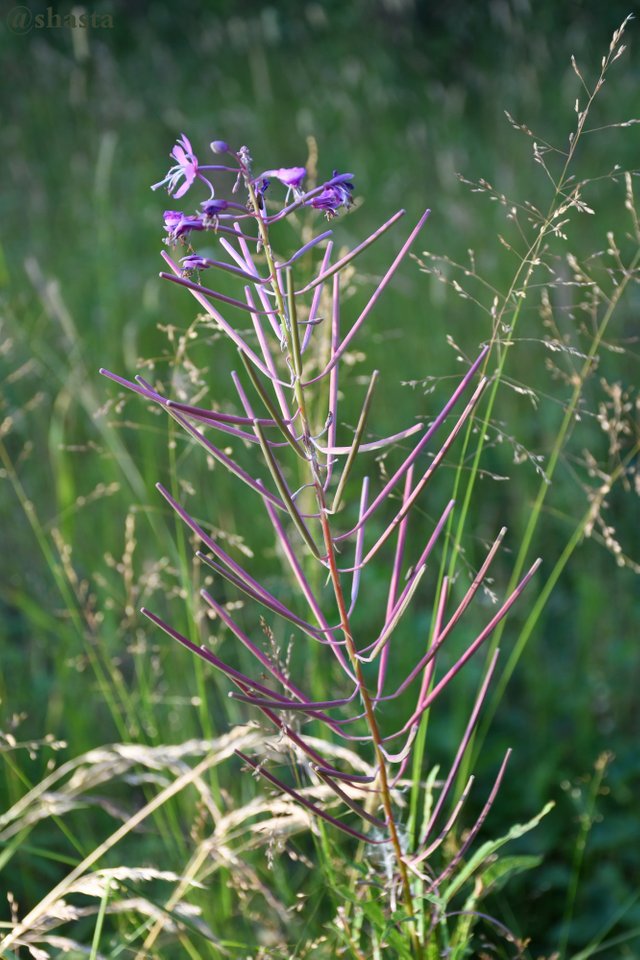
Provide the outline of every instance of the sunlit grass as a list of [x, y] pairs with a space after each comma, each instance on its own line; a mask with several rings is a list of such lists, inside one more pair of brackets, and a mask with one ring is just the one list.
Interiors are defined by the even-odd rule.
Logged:
[[[375, 71], [343, 39], [307, 23], [304, 56], [258, 20], [205, 30], [189, 51], [176, 49], [138, 21], [133, 51], [116, 54], [105, 37], [94, 38], [90, 60], [79, 63], [66, 39], [31, 37], [29, 65], [15, 37], [15, 92], [0, 136], [14, 190], [4, 203], [3, 317], [2, 473], [3, 553], [0, 592], [5, 630], [2, 685], [6, 809], [59, 763], [61, 739], [65, 761], [117, 739], [151, 749], [213, 735], [244, 716], [219, 690], [217, 680], [144, 629], [135, 611], [151, 596], [183, 605], [184, 631], [216, 632], [194, 609], [191, 546], [153, 492], [154, 481], [185, 482], [209, 491], [217, 523], [230, 539], [247, 531], [243, 502], [219, 516], [217, 505], [229, 502], [227, 477], [203, 465], [154, 413], [130, 402], [114, 402], [95, 372], [102, 364], [133, 373], [141, 356], [155, 358], [158, 376], [171, 377], [179, 344], [165, 328], [187, 331], [194, 318], [189, 303], [157, 281], [161, 203], [147, 188], [164, 173], [160, 159], [182, 127], [209, 132], [212, 114], [225, 137], [248, 141], [261, 153], [278, 141], [285, 162], [305, 162], [309, 133], [323, 146], [319, 164], [353, 170], [363, 207], [339, 226], [345, 247], [401, 205], [416, 214], [427, 202], [434, 208], [423, 246], [447, 256], [439, 278], [406, 268], [396, 291], [388, 294], [363, 365], [355, 356], [354, 381], [371, 366], [383, 366], [389, 411], [413, 404], [425, 376], [447, 377], [457, 373], [455, 344], [469, 356], [491, 334], [493, 294], [506, 294], [519, 255], [495, 240], [498, 231], [513, 246], [519, 237], [503, 206], [471, 192], [454, 174], [488, 181], [512, 199], [540, 204], [548, 194], [549, 180], [531, 158], [531, 143], [502, 117], [503, 108], [548, 139], [565, 145], [580, 84], [568, 61], [572, 51], [593, 80], [606, 34], [591, 61], [571, 47], [539, 69], [527, 62], [518, 73], [488, 75], [481, 105], [467, 80], [429, 81], [419, 56], [402, 67], [381, 43]], [[637, 503], [632, 490], [637, 438], [619, 429], [620, 450], [613, 447], [611, 425], [632, 423], [610, 391], [619, 382], [635, 410], [637, 293], [626, 294], [609, 326], [599, 334], [599, 311], [578, 310], [576, 271], [559, 244], [553, 265], [562, 282], [546, 321], [540, 279], [531, 287], [511, 346], [497, 415], [487, 420], [480, 517], [471, 512], [459, 541], [471, 570], [490, 531], [507, 522], [512, 547], [537, 518], [535, 551], [547, 557], [549, 606], [534, 608], [507, 660], [507, 675], [523, 657], [501, 699], [487, 754], [487, 771], [505, 742], [515, 745], [513, 784], [495, 811], [507, 824], [534, 813], [563, 780], [580, 782], [606, 747], [618, 755], [607, 771], [611, 794], [600, 798], [605, 822], [593, 826], [594, 857], [582, 850], [580, 885], [572, 903], [573, 934], [563, 928], [574, 848], [565, 826], [574, 813], [569, 802], [541, 832], [540, 846], [559, 851], [510, 905], [518, 932], [532, 936], [535, 950], [584, 948], [613, 917], [612, 901], [630, 907], [605, 938], [623, 937], [639, 920], [629, 892], [637, 864], [626, 842], [639, 770], [632, 753], [634, 672], [633, 625], [637, 620]], [[594, 177], [589, 199], [597, 214], [569, 227], [567, 247], [603, 291], [603, 310], [617, 291], [620, 273], [606, 253], [610, 228], [628, 265], [636, 239], [625, 179], [608, 177], [614, 166], [631, 167], [634, 131], [616, 127], [584, 138], [577, 177]], [[22, 918], [37, 906], [73, 864], [92, 853], [108, 832], [105, 810], [92, 805], [44, 818], [3, 842], [3, 868]], [[128, 863], [149, 862], [185, 877], [199, 850], [189, 830], [204, 842], [213, 812], [177, 795], [158, 816], [154, 831], [138, 835]], [[216, 898], [197, 893], [205, 921], [222, 938], [257, 928], [274, 904], [243, 910], [224, 866], [222, 883], [210, 879]], [[633, 67], [623, 57], [600, 95], [592, 125], [605, 126], [631, 118], [637, 94]], [[250, 803], [250, 785], [239, 798], [232, 774], [212, 774], [206, 786], [215, 805]], [[218, 343], [207, 344], [206, 379], [216, 400], [231, 357]], [[155, 917], [143, 931], [120, 919], [117, 936], [137, 949], [154, 929]], [[138, 785], [135, 806], [153, 803], [159, 784], [153, 779]], [[297, 883], [277, 874], [278, 903], [290, 903]], [[562, 432], [552, 491], [544, 503], [550, 454]], [[113, 783], [114, 801], [130, 816], [130, 788]], [[427, 418], [443, 385], [429, 381], [422, 404]], [[366, 297], [365, 278], [352, 283], [353, 310]], [[373, 250], [366, 265], [373, 278], [386, 264]], [[433, 731], [444, 758], [453, 735]], [[585, 364], [597, 336], [599, 370]], [[459, 476], [463, 490], [474, 466], [464, 461]], [[102, 889], [108, 922], [114, 890]], [[87, 920], [81, 930], [90, 945], [96, 926]], [[175, 462], [157, 460], [169, 440]], [[255, 875], [256, 897], [264, 896], [264, 877]], [[301, 842], [296, 878], [309, 849]], [[459, 729], [464, 711], [451, 702]], [[589, 903], [600, 925], [589, 926]], [[282, 915], [270, 935], [282, 935]]]

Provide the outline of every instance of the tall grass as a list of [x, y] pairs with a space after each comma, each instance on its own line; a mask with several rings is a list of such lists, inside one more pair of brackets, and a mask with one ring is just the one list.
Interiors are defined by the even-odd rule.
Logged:
[[[203, 738], [193, 757], [242, 713], [222, 696], [216, 680], [141, 629], [135, 608], [168, 597], [185, 599], [183, 631], [196, 622], [188, 544], [162, 511], [148, 505], [166, 438], [177, 458], [164, 483], [211, 484], [227, 500], [221, 471], [210, 472], [153, 413], [107, 400], [93, 372], [101, 362], [135, 371], [138, 356], [153, 356], [164, 374], [194, 351], [194, 368], [205, 364], [189, 332], [194, 316], [178, 296], [161, 302], [156, 279], [157, 205], [137, 200], [158, 176], [156, 158], [182, 124], [187, 93], [194, 127], [210, 129], [211, 102], [195, 79], [212, 69], [228, 135], [250, 139], [264, 156], [274, 132], [297, 162], [305, 133], [317, 133], [324, 165], [356, 169], [365, 203], [358, 213], [364, 229], [400, 205], [417, 211], [425, 198], [434, 208], [428, 246], [448, 253], [439, 275], [460, 284], [462, 291], [407, 268], [366, 351], [368, 366], [405, 357], [394, 378], [411, 382], [387, 406], [405, 405], [426, 374], [456, 369], [446, 332], [467, 355], [494, 330], [493, 296], [509, 310], [508, 285], [545, 220], [531, 226], [525, 199], [545, 213], [555, 186], [500, 114], [499, 103], [550, 141], [561, 145], [581, 83], [567, 59], [583, 42], [535, 36], [536, 61], [521, 61], [523, 84], [506, 97], [501, 78], [481, 74], [486, 98], [473, 115], [466, 81], [425, 84], [422, 61], [408, 57], [404, 74], [382, 44], [374, 78], [357, 57], [346, 61], [347, 34], [333, 41], [320, 26], [297, 25], [313, 52], [298, 56], [258, 18], [206, 26], [187, 58], [135, 21], [134, 52], [116, 63], [106, 39], [93, 37], [90, 60], [75, 60], [67, 37], [41, 38], [9, 62], [15, 92], [1, 135], [15, 192], [4, 199], [6, 215], [20, 227], [4, 238], [3, 349], [3, 491], [7, 498], [2, 593], [5, 644], [2, 694], [6, 809], [49, 775], [63, 750], [63, 763], [114, 740], [153, 749]], [[554, 275], [540, 294], [543, 273], [533, 277], [514, 332], [497, 329], [494, 357], [505, 361], [494, 414], [484, 428], [485, 460], [456, 467], [461, 491], [480, 483], [483, 514], [452, 530], [448, 563], [477, 570], [481, 542], [505, 519], [515, 545], [536, 519], [534, 551], [546, 556], [546, 586], [510, 655], [490, 737], [476, 744], [489, 771], [505, 743], [517, 744], [514, 769], [493, 812], [498, 823], [527, 819], [553, 794], [560, 803], [536, 834], [547, 862], [492, 907], [520, 936], [533, 936], [530, 955], [563, 947], [566, 956], [623, 955], [640, 920], [634, 894], [637, 757], [633, 748], [635, 664], [631, 626], [637, 617], [634, 384], [637, 374], [633, 319], [637, 229], [624, 168], [632, 164], [633, 131], [611, 126], [632, 117], [635, 83], [630, 49], [599, 92], [589, 123], [608, 130], [582, 135], [575, 172], [596, 215], [573, 213], [579, 224], [547, 239]], [[277, 835], [250, 829], [253, 790], [216, 767], [195, 793], [170, 796], [133, 840], [106, 853], [112, 866], [167, 868], [175, 878], [124, 876], [95, 886], [104, 908], [97, 937], [95, 911], [72, 919], [73, 938], [108, 955], [130, 943], [160, 955], [244, 955], [233, 934], [242, 928], [255, 956], [296, 928], [300, 944], [322, 937], [318, 925], [330, 908], [315, 892], [299, 813], [284, 800]], [[5, 917], [24, 918], [113, 832], [113, 820], [146, 808], [178, 773], [156, 757], [148, 775], [142, 753], [132, 781], [114, 765], [109, 791], [65, 801], [4, 839], [2, 884], [16, 896]], [[161, 911], [183, 902], [188, 879], [209, 872], [210, 895], [193, 886], [188, 898], [223, 945], [208, 946]], [[452, 176], [457, 168], [470, 181], [478, 170], [521, 205], [514, 221], [509, 203], [484, 204]], [[589, 771], [605, 748], [614, 751], [602, 789], [573, 834], [566, 825], [580, 816]], [[451, 726], [431, 729], [433, 760], [444, 760], [461, 725], [462, 695], [449, 703]], [[220, 532], [246, 555], [241, 503], [219, 518]], [[226, 816], [234, 844], [213, 862], [204, 841]], [[206, 384], [219, 380], [227, 357], [207, 344]], [[116, 907], [125, 889], [148, 912], [137, 922]], [[262, 843], [273, 852], [272, 873], [265, 874], [252, 850]], [[314, 905], [287, 913], [303, 883]], [[443, 385], [429, 380], [423, 410], [426, 417]], [[578, 66], [590, 89], [597, 79], [585, 54]], [[355, 275], [349, 290], [355, 310], [365, 291]], [[269, 548], [266, 532], [257, 530], [256, 563]], [[355, 218], [341, 227], [345, 245], [355, 242]], [[423, 317], [423, 300], [429, 301], [428, 320], [407, 326], [407, 313]], [[282, 111], [293, 86], [299, 94], [298, 110]], [[418, 630], [431, 620], [426, 607], [417, 613]], [[516, 497], [495, 477], [510, 475]], [[288, 48], [287, 82], [278, 66]], [[364, 368], [354, 353], [354, 383]], [[141, 90], [140, 71], [156, 78]], [[250, 57], [250, 72], [238, 70], [243, 55]], [[498, 228], [509, 246], [490, 240]], [[371, 274], [383, 268], [372, 251]], [[552, 64], [552, 42], [564, 51]]]

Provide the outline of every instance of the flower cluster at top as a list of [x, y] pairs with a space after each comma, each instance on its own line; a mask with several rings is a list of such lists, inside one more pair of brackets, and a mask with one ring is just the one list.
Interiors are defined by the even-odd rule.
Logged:
[[[167, 243], [174, 244], [188, 236], [193, 231], [224, 230], [224, 221], [237, 221], [245, 217], [255, 217], [258, 209], [265, 223], [271, 223], [283, 218], [299, 207], [306, 206], [323, 211], [329, 220], [342, 208], [348, 209], [352, 205], [353, 175], [334, 172], [332, 178], [321, 185], [307, 191], [302, 187], [308, 171], [303, 167], [282, 167], [264, 171], [257, 176], [252, 175], [250, 154], [245, 146], [235, 153], [224, 140], [214, 140], [210, 145], [213, 154], [226, 156], [229, 162], [221, 164], [201, 164], [194, 152], [188, 138], [183, 133], [169, 155], [177, 162], [169, 170], [163, 180], [153, 185], [152, 190], [166, 185], [168, 193], [177, 200], [185, 195], [197, 179], [209, 188], [209, 198], [200, 203], [200, 211], [194, 215], [172, 210], [165, 211], [164, 222], [167, 233]], [[217, 197], [209, 176], [215, 172], [233, 173], [236, 178], [231, 193], [236, 194], [243, 183], [250, 196], [247, 205]], [[266, 212], [265, 196], [273, 178], [287, 188], [284, 207], [271, 217]], [[208, 265], [196, 258], [187, 266], [191, 269]]]

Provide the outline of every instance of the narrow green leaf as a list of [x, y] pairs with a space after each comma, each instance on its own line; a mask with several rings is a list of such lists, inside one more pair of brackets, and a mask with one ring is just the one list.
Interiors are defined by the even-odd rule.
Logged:
[[[503, 888], [508, 881], [518, 874], [536, 868], [543, 860], [542, 856], [536, 855], [514, 855], [488, 862], [478, 873], [471, 891], [463, 907], [461, 912], [472, 914], [476, 909], [479, 902], [490, 893], [494, 893]], [[482, 884], [476, 883], [479, 878]], [[455, 935], [459, 935], [458, 930]]]
[[243, 352], [240, 351], [239, 354], [254, 388], [271, 416], [276, 423], [284, 439], [292, 448], [299, 458], [307, 461], [308, 459], [304, 451], [299, 445], [288, 429], [275, 405], [261, 383], [255, 371]]
[[455, 895], [476, 871], [484, 864], [486, 860], [507, 843], [522, 836], [536, 827], [555, 805], [554, 801], [550, 801], [544, 807], [541, 812], [524, 824], [515, 824], [505, 835], [495, 840], [485, 842], [455, 876], [442, 894], [443, 901], [448, 902]]
[[97, 960], [98, 956], [98, 949], [102, 935], [102, 931], [106, 914], [109, 898], [111, 891], [111, 879], [107, 878], [104, 892], [100, 904], [95, 927], [94, 934], [91, 946], [90, 960]]
[[300, 515], [290, 494], [277, 462], [268, 444], [261, 426], [257, 420], [254, 420], [254, 429], [259, 440], [266, 463], [271, 473], [278, 490], [296, 528], [316, 559], [323, 559], [313, 539]]
[[379, 376], [379, 371], [375, 370], [372, 374], [363, 406], [360, 415], [352, 445], [343, 468], [339, 483], [335, 493], [331, 509], [332, 513], [336, 511], [339, 507], [347, 480], [361, 444], [370, 408], [374, 390]]
[[425, 573], [427, 568], [425, 563], [420, 570], [416, 573], [415, 578], [404, 599], [393, 616], [389, 621], [383, 631], [372, 653], [366, 658], [362, 658], [364, 662], [368, 662], [373, 661], [387, 644], [397, 625], [410, 603]]

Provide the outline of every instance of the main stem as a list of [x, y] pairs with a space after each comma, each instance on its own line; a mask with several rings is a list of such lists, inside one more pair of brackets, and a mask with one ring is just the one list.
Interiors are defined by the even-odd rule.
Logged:
[[[353, 637], [336, 559], [323, 486], [319, 474], [315, 450], [310, 440], [311, 433], [305, 397], [301, 382], [301, 361], [297, 347], [298, 339], [291, 327], [296, 321], [294, 317], [287, 316], [283, 295], [278, 281], [267, 229], [252, 183], [247, 179], [250, 201], [254, 209], [279, 314], [294, 372], [293, 387], [299, 414], [303, 445], [308, 455], [332, 585], [339, 613], [341, 629], [345, 638], [348, 656], [355, 675], [375, 751], [380, 792], [390, 839], [393, 846], [400, 877], [404, 904], [410, 919], [416, 921], [408, 872], [394, 816], [385, 757], [382, 748], [382, 740], [370, 694], [367, 688]], [[410, 933], [413, 952], [417, 960], [422, 957], [422, 948], [415, 923], [411, 922]]]
[[[348, 614], [335, 557], [335, 551], [328, 520], [322, 484], [314, 477], [314, 484], [320, 510], [321, 523], [331, 578], [349, 658], [355, 674], [375, 750], [381, 796], [390, 837], [394, 850], [400, 875], [405, 906], [410, 917], [415, 920], [412, 897], [407, 868], [403, 858], [403, 853], [393, 813], [385, 756], [382, 751], [382, 741], [370, 694], [366, 686], [349, 622]], [[421, 947], [414, 923], [411, 928], [412, 944], [416, 957], [421, 957]]]
[[347, 652], [358, 686], [375, 751], [382, 804], [400, 875], [404, 905], [412, 922], [410, 927], [411, 945], [416, 960], [422, 958], [422, 945], [418, 937], [408, 872], [393, 812], [386, 759], [382, 749], [382, 739], [368, 689], [365, 681], [349, 621], [349, 614], [344, 598], [327, 511], [327, 505], [321, 480], [319, 475], [315, 449], [310, 439], [311, 435], [305, 395], [301, 381], [301, 363], [299, 353], [296, 349], [298, 338], [290, 326], [296, 322], [294, 317], [288, 317], [277, 276], [267, 229], [253, 185], [247, 176], [246, 181], [251, 204], [254, 210], [278, 311], [294, 372], [293, 388], [299, 413], [303, 444], [309, 460], [331, 580], [340, 618], [340, 626], [345, 639]]

